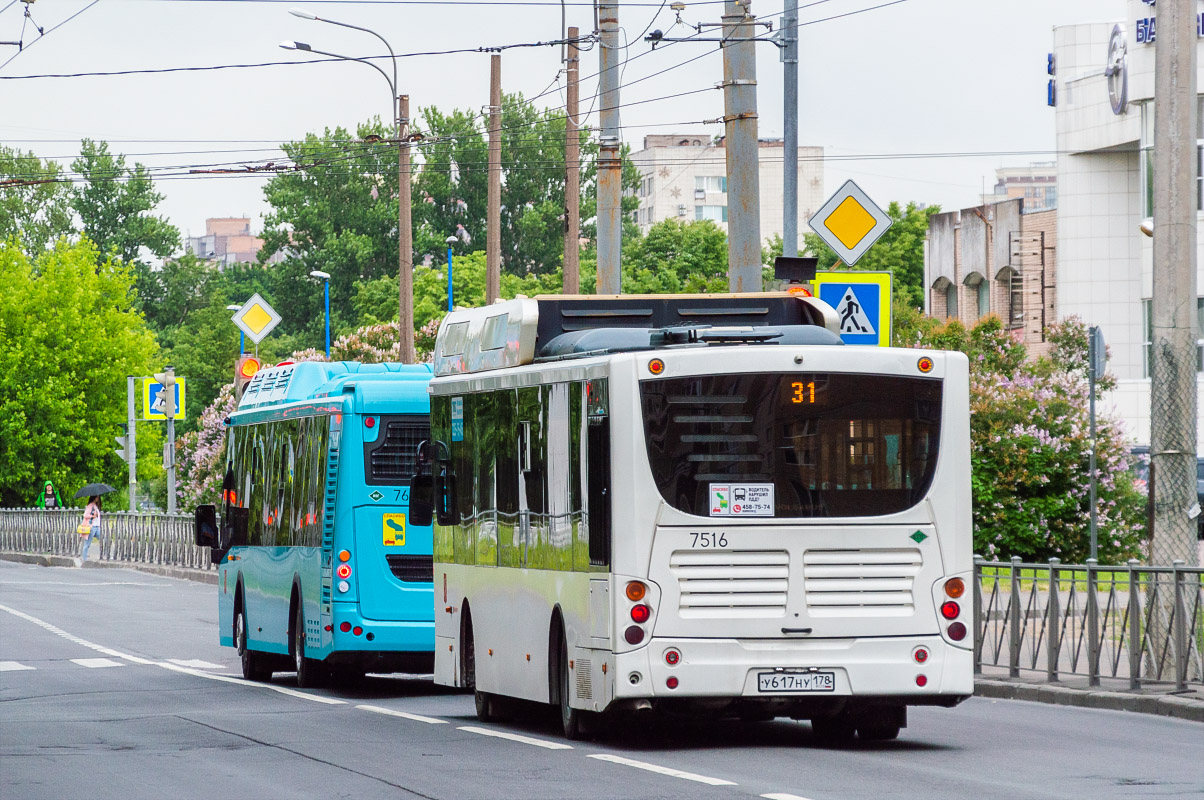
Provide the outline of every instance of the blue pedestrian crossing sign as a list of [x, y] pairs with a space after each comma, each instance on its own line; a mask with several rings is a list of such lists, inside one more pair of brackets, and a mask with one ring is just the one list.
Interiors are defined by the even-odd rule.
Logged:
[[[148, 420], [167, 420], [166, 410], [169, 399], [162, 384], [152, 378], [145, 378], [143, 382], [144, 418]], [[174, 405], [174, 416], [176, 420], [183, 419], [185, 414], [186, 378], [175, 377], [174, 396], [170, 400]]]
[[891, 272], [817, 272], [815, 280], [818, 296], [836, 310], [840, 325], [840, 336], [846, 345], [890, 346], [891, 330]]

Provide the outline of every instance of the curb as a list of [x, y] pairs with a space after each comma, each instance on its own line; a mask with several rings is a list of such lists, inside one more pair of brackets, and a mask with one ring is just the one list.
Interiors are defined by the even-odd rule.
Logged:
[[[131, 569], [161, 576], [216, 585], [218, 581], [218, 574], [216, 570], [209, 571], [165, 565], [144, 564], [132, 562], [90, 561], [82, 566], [87, 569]], [[0, 560], [31, 564], [48, 567], [75, 567], [75, 559], [71, 557], [54, 555], [0, 552]]]
[[1081, 689], [1051, 684], [1038, 684], [977, 678], [975, 682], [975, 696], [1035, 702], [1089, 708], [1151, 714], [1204, 723], [1204, 700], [1196, 696], [1187, 696], [1165, 693], [1144, 693], [1102, 691], [1097, 688]]

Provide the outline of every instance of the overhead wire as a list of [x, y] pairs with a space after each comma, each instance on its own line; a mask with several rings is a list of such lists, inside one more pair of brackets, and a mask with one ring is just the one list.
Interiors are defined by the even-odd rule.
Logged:
[[[0, 63], [0, 71], [21, 54], [27, 51], [47, 36], [82, 14], [97, 4], [100, 0], [92, 0], [89, 4], [77, 11], [66, 19], [54, 26], [41, 32], [39, 37], [26, 46], [21, 47], [18, 51], [2, 63]], [[22, 36], [24, 28], [23, 23]]]

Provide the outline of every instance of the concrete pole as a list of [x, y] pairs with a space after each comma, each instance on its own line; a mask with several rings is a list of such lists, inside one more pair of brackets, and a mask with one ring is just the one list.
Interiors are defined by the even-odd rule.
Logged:
[[1152, 563], [1166, 565], [1177, 559], [1196, 565], [1195, 520], [1187, 515], [1197, 501], [1195, 480], [1197, 388], [1195, 364], [1196, 246], [1196, 0], [1161, 0], [1158, 6], [1158, 32], [1155, 59], [1154, 208], [1151, 395], [1151, 459], [1154, 488], [1154, 528], [1151, 539]]
[[748, 1], [726, 0], [723, 18], [723, 35], [725, 39], [748, 40], [724, 43], [723, 51], [728, 215], [729, 285], [731, 292], [758, 292], [762, 290], [759, 202], [758, 129], [757, 123], [755, 61], [755, 21]]
[[411, 165], [409, 144], [405, 141], [408, 135], [409, 115], [409, 95], [399, 95], [398, 100], [397, 136], [399, 143], [399, 307], [400, 345], [400, 361], [409, 365], [416, 361], [413, 310], [413, 272], [412, 255], [413, 249], [411, 219]]
[[493, 304], [500, 294], [501, 242], [501, 221], [500, 217], [501, 191], [501, 53], [493, 53], [490, 60], [490, 103], [488, 157], [489, 163], [487, 197], [487, 246], [486, 250], [487, 268], [486, 304]]
[[783, 94], [784, 100], [784, 154], [783, 175], [784, 183], [783, 256], [796, 257], [798, 253], [798, 80], [799, 63], [797, 0], [785, 0], [780, 32], [785, 46], [782, 52], [784, 72]]
[[621, 202], [622, 198], [621, 175], [621, 131], [619, 126], [620, 64], [618, 17], [618, 5], [604, 0], [598, 4], [600, 76], [600, 150], [598, 160], [597, 214], [597, 294], [618, 294], [621, 290]]
[[167, 473], [167, 513], [174, 514], [177, 510], [176, 482], [175, 425], [175, 406], [174, 395], [176, 391], [174, 373], [174, 369], [170, 366], [166, 368], [166, 380], [163, 386], [163, 390], [166, 394], [166, 431], [167, 441], [165, 445], [165, 465]]
[[579, 108], [579, 50], [575, 41], [580, 33], [578, 27], [568, 27], [567, 71], [566, 136], [565, 158], [566, 164], [565, 197], [565, 234], [563, 268], [563, 294], [576, 294], [580, 292], [579, 274], [580, 202], [580, 166], [578, 118]]
[[136, 378], [130, 375], [127, 379], [127, 449], [129, 497], [130, 511], [136, 511], [137, 480], [136, 473], [136, 460], [137, 456], [136, 439]]

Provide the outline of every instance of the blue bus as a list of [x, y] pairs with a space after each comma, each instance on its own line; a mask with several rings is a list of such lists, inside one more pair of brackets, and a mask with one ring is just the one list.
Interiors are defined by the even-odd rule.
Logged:
[[416, 446], [429, 435], [428, 365], [287, 362], [256, 372], [240, 396], [238, 409], [227, 418], [226, 454], [220, 518], [213, 504], [196, 508], [196, 543], [209, 548], [219, 573], [218, 608], [220, 643], [238, 649], [245, 679], [267, 682], [275, 671], [295, 671], [298, 686], [317, 686], [329, 679], [353, 680], [368, 672], [429, 672], [433, 669], [432, 528], [407, 526], [410, 478], [416, 471]]

